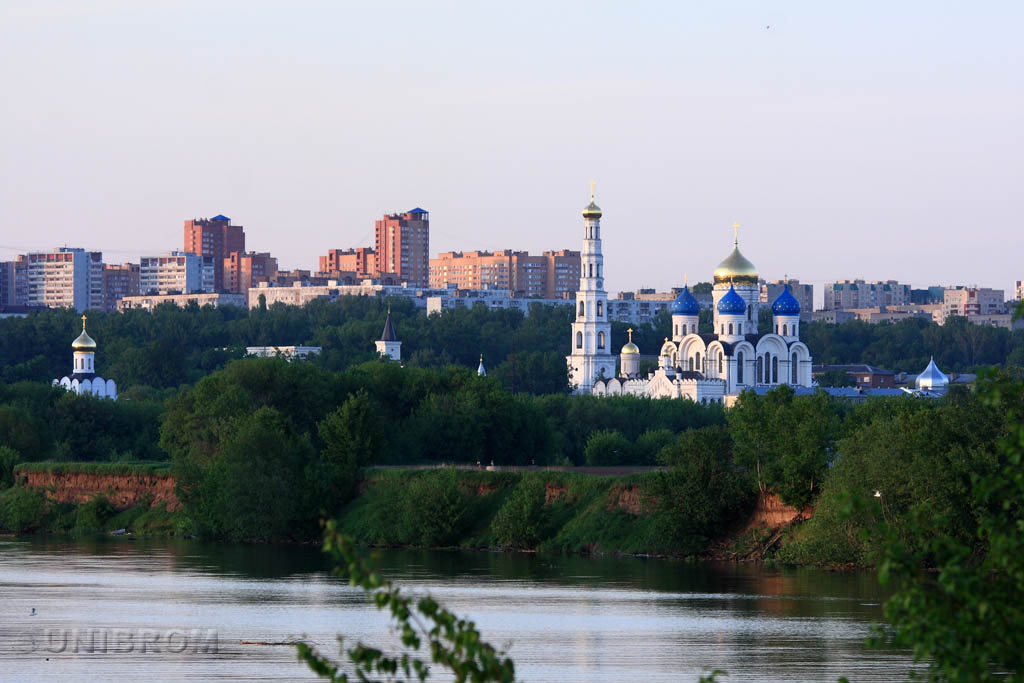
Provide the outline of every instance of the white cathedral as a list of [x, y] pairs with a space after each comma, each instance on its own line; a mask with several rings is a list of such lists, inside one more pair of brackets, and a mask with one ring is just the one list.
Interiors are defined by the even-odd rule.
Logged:
[[713, 333], [698, 333], [699, 304], [686, 286], [672, 304], [672, 336], [660, 348], [657, 370], [640, 377], [640, 350], [631, 340], [620, 350], [618, 368], [611, 352], [611, 330], [605, 289], [600, 231], [601, 210], [591, 195], [591, 203], [583, 211], [585, 233], [581, 255], [581, 279], [576, 298], [576, 318], [572, 325], [572, 352], [567, 358], [571, 385], [577, 394], [643, 396], [653, 398], [687, 398], [699, 402], [716, 402], [731, 405], [744, 390], [777, 386], [811, 387], [811, 357], [807, 346], [799, 340], [800, 304], [787, 287], [772, 304], [772, 333], [758, 334], [759, 276], [755, 267], [739, 252], [737, 235], [731, 254], [714, 270], [713, 307]]
[[82, 315], [82, 333], [72, 342], [73, 356], [73, 374], [51, 381], [54, 386], [58, 385], [68, 391], [81, 395], [90, 395], [117, 400], [117, 387], [113, 379], [105, 379], [95, 374], [95, 351], [98, 344], [86, 333], [86, 316]]

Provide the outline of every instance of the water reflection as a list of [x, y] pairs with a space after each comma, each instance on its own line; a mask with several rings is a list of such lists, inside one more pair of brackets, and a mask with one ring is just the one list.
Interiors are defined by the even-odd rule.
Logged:
[[[880, 620], [883, 596], [872, 575], [628, 558], [590, 558], [536, 554], [388, 550], [380, 553], [385, 574], [412, 591], [429, 591], [457, 613], [473, 616], [491, 641], [510, 646], [523, 680], [692, 680], [712, 666], [729, 671], [728, 680], [834, 680], [842, 674], [862, 681], [901, 678], [910, 666], [905, 652], [868, 651], [863, 645], [870, 623]], [[42, 637], [45, 629], [216, 629], [221, 641], [217, 654], [108, 653], [103, 656], [61, 653], [46, 664], [57, 677], [100, 680], [137, 680], [143, 674], [161, 680], [196, 678], [288, 680], [306, 676], [289, 648], [243, 647], [241, 640], [281, 640], [303, 634], [333, 653], [335, 633], [376, 642], [390, 637], [385, 619], [365, 603], [360, 593], [330, 578], [328, 558], [313, 546], [237, 546], [164, 539], [46, 539], [0, 540], [0, 669], [9, 677], [36, 675], [41, 657], [25, 649], [28, 636]], [[39, 609], [39, 617], [27, 617], [31, 606]]]

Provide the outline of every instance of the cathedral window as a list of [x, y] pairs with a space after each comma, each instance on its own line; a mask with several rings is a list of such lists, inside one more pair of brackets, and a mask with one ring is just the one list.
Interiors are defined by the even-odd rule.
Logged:
[[585, 313], [585, 304], [582, 300], [579, 304], [579, 317], [584, 317]]
[[721, 325], [721, 332], [720, 332], [723, 336], [725, 333], [725, 327], [724, 323], [722, 324]]
[[594, 270], [592, 262], [590, 265], [589, 263], [589, 277], [593, 277], [594, 275]]
[[732, 335], [733, 333], [733, 323], [729, 323], [728, 327], [728, 331], [729, 335]]
[[718, 372], [720, 376], [723, 372], [723, 354], [719, 354], [718, 359]]
[[759, 384], [763, 383], [763, 360], [761, 357], [757, 357], [756, 362], [756, 382]]
[[[577, 332], [576, 337], [576, 348], [581, 349], [583, 346], [583, 336], [582, 332]], [[581, 305], [582, 308], [582, 302]]]
[[796, 352], [793, 352], [791, 360], [791, 383], [795, 385], [798, 383], [798, 357]]
[[674, 325], [674, 336], [679, 336], [679, 327], [678, 325]]
[[784, 336], [788, 336], [788, 326], [787, 324], [783, 324], [782, 330], [783, 329], [782, 335]]
[[597, 302], [597, 317], [599, 318], [603, 316], [603, 302], [599, 299]]
[[598, 334], [598, 343], [597, 345], [599, 349], [605, 348], [605, 333], [601, 330]]
[[695, 356], [695, 366], [696, 371], [700, 372], [702, 370], [701, 363], [701, 358], [700, 353], [696, 353]]
[[744, 381], [744, 356], [741, 350], [737, 355], [737, 383], [741, 385]]
[[772, 359], [772, 383], [778, 383], [778, 356], [773, 356]]

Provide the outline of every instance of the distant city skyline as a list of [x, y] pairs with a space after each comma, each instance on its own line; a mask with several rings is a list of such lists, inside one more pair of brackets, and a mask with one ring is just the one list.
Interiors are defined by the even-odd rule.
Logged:
[[608, 290], [669, 289], [684, 280], [705, 281], [731, 248], [733, 220], [740, 222], [740, 248], [768, 281], [788, 276], [814, 285], [819, 304], [822, 285], [838, 279], [895, 280], [915, 286], [969, 284], [1006, 290], [1023, 276], [1024, 232], [1017, 203], [1024, 153], [1024, 47], [1019, 39], [1024, 7], [1009, 1], [953, 8], [915, 3], [842, 5], [743, 2], [724, 6], [572, 3], [469, 7], [454, 3], [340, 6], [313, 2], [280, 9], [248, 3], [131, 4], [112, 0], [81, 7], [49, 2], [10, 2], [0, 8], [0, 67], [8, 103], [0, 113], [0, 260], [65, 244], [103, 252], [109, 264], [181, 248], [182, 221], [224, 214], [245, 227], [249, 246], [275, 255], [283, 268], [313, 269], [326, 250], [370, 245], [378, 217], [422, 206], [431, 212], [431, 252], [510, 248], [533, 252], [578, 248], [591, 179], [601, 206]]

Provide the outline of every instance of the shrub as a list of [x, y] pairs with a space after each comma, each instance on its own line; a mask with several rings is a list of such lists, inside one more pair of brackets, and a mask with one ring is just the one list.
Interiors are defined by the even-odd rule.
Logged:
[[544, 514], [545, 488], [543, 481], [536, 477], [525, 475], [496, 515], [492, 523], [492, 529], [495, 539], [500, 545], [518, 548], [534, 548], [541, 541], [541, 529]]
[[599, 466], [633, 464], [633, 445], [616, 430], [599, 430], [592, 433], [588, 439], [585, 450], [585, 460], [588, 465]]
[[6, 491], [0, 499], [0, 525], [16, 533], [22, 533], [39, 525], [46, 506], [46, 501], [42, 494], [22, 486], [18, 486]]
[[117, 511], [112, 503], [104, 495], [97, 495], [88, 502], [81, 505], [77, 511], [75, 525], [76, 531], [100, 531], [104, 529], [107, 521], [114, 517]]
[[406, 542], [429, 547], [448, 546], [457, 543], [465, 525], [466, 498], [459, 489], [454, 468], [424, 473], [410, 482], [405, 502], [401, 535]]

